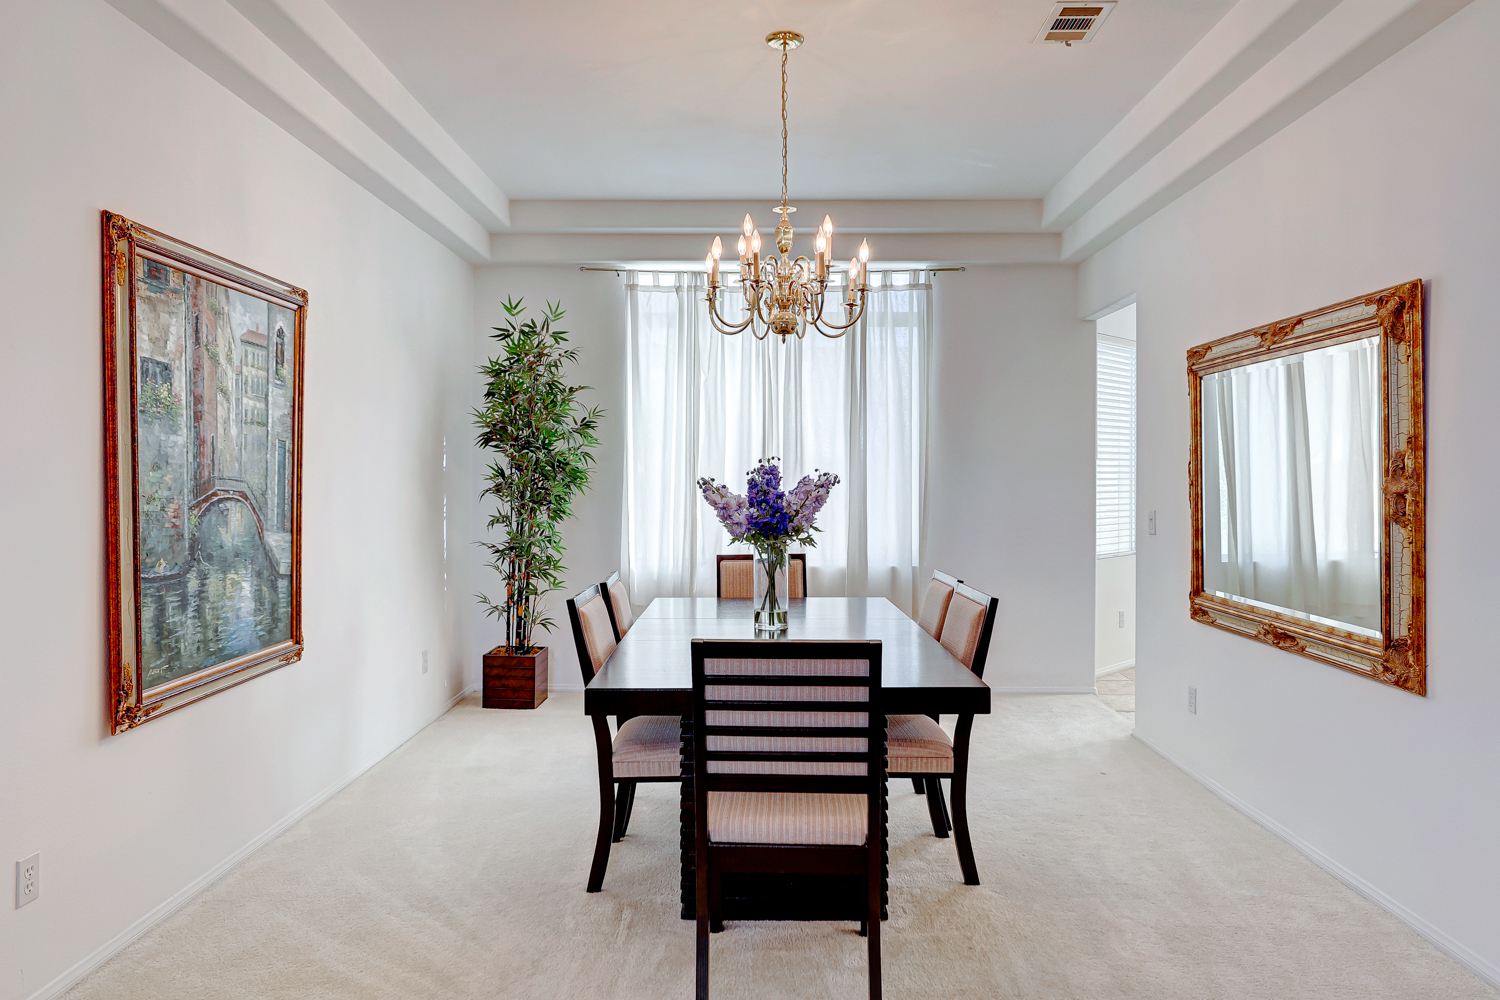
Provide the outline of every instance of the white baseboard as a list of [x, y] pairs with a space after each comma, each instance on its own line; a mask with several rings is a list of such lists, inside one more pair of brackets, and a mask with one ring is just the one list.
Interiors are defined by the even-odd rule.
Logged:
[[1092, 695], [1096, 693], [1094, 686], [1072, 686], [1054, 687], [1042, 686], [1038, 687], [1030, 686], [1011, 686], [991, 685], [991, 691], [997, 694], [1083, 694]]
[[1276, 821], [1238, 798], [1217, 783], [1199, 774], [1137, 732], [1132, 733], [1136, 739], [1171, 763], [1246, 816], [1289, 844], [1348, 887], [1387, 911], [1439, 949], [1494, 986], [1500, 987], [1500, 969], [1451, 937], [1379, 889], [1305, 841]]
[[450, 710], [475, 689], [464, 690], [388, 749], [362, 764], [293, 810], [232, 854], [150, 911], [106, 943], [32, 994], [27, 1000], [51, 1000], [63, 994], [134, 941], [203, 891], [235, 866], [325, 802]]
[[1097, 669], [1095, 675], [1096, 679], [1105, 676], [1120, 672], [1135, 667], [1136, 663], [1136, 659], [1132, 658], [1131, 659]]

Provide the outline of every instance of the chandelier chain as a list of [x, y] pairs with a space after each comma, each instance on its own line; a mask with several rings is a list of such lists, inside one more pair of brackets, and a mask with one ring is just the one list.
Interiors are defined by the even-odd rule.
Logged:
[[789, 47], [784, 41], [782, 45], [781, 74], [781, 103], [783, 162], [782, 177], [783, 182], [781, 204], [784, 208], [788, 202], [788, 152], [787, 81], [787, 62]]

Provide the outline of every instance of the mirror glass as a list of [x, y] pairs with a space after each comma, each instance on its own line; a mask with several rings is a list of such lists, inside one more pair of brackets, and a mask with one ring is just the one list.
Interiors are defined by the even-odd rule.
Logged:
[[1380, 639], [1382, 600], [1382, 550], [1380, 337], [1372, 336], [1202, 376], [1203, 581], [1206, 593]]

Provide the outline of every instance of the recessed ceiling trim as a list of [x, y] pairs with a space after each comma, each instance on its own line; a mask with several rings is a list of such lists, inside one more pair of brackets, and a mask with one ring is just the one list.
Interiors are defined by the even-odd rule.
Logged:
[[430, 177], [381, 136], [227, 0], [108, 0], [115, 8], [286, 131], [431, 236], [469, 262], [486, 262], [489, 251], [489, 230]]
[[1073, 263], [1087, 258], [1264, 141], [1469, 4], [1473, 0], [1346, 0], [1293, 42], [1142, 167], [1110, 191], [1063, 232], [1062, 257]]

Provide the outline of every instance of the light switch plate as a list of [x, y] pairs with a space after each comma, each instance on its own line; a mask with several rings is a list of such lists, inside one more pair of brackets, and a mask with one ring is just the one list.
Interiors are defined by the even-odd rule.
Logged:
[[1148, 535], [1157, 535], [1156, 517], [1156, 511], [1152, 510], [1148, 512]]
[[1188, 707], [1191, 714], [1196, 714], [1197, 706], [1197, 691], [1195, 686], [1190, 685], [1188, 689]]
[[39, 876], [40, 854], [36, 853], [27, 858], [16, 862], [16, 898], [15, 907], [19, 908], [35, 900], [39, 894]]

